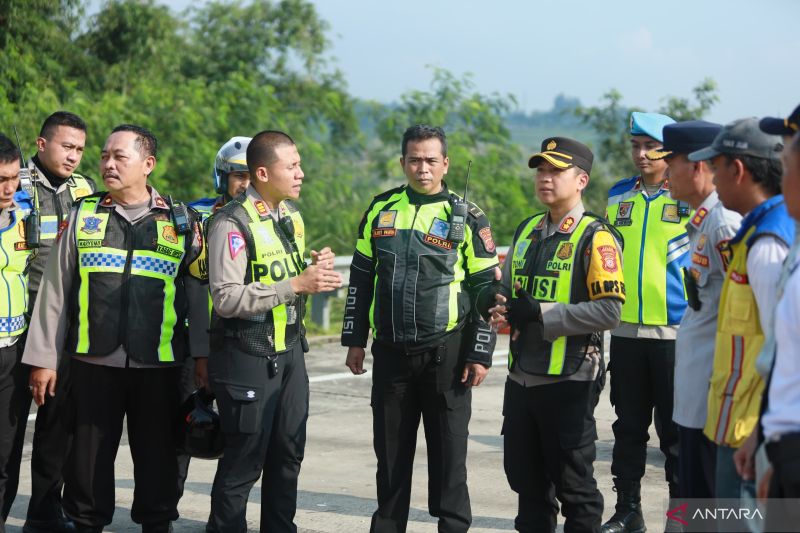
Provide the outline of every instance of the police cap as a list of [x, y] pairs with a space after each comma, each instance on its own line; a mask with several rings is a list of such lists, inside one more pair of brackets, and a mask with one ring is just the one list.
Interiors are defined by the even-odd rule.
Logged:
[[790, 136], [800, 131], [800, 104], [787, 118], [782, 118], [766, 117], [761, 119], [759, 126], [762, 131], [768, 134], [786, 136]]
[[665, 126], [676, 121], [667, 115], [655, 113], [633, 112], [630, 119], [630, 135], [635, 136], [648, 136], [660, 142], [663, 142], [663, 135], [662, 131]]
[[652, 150], [646, 153], [646, 157], [651, 160], [660, 160], [675, 154], [687, 154], [709, 146], [723, 127], [719, 124], [698, 120], [669, 124], [663, 127], [663, 148]]
[[590, 174], [593, 161], [593, 154], [587, 146], [573, 139], [562, 137], [551, 137], [545, 139], [542, 143], [540, 152], [535, 154], [530, 157], [528, 164], [529, 168], [537, 168], [542, 161], [546, 160], [557, 168], [564, 169], [574, 166], [576, 166]]

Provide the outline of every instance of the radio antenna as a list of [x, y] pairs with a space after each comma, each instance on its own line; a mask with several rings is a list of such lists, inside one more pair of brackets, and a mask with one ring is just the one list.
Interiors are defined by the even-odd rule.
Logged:
[[467, 199], [468, 191], [468, 187], [470, 175], [471, 170], [472, 160], [468, 160], [468, 167], [467, 171], [465, 185], [464, 200], [466, 203]]
[[27, 163], [25, 160], [21, 145], [16, 126], [14, 125], [13, 127], [18, 146], [18, 148], [22, 164], [23, 167], [27, 167]]

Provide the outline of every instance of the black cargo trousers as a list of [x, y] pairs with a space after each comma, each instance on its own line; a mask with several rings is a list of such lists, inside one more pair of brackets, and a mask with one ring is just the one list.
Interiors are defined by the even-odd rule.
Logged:
[[260, 531], [277, 532], [295, 532], [294, 516], [296, 512], [297, 484], [305, 447], [309, 402], [309, 384], [301, 340], [290, 349], [277, 355], [277, 374], [270, 376], [270, 358], [251, 355], [237, 348], [236, 341], [227, 338], [224, 346], [219, 352], [212, 349], [209, 359], [209, 380], [217, 401], [222, 429], [225, 435], [224, 456], [220, 458], [212, 489], [210, 514], [207, 531], [217, 533], [243, 533], [247, 531], [246, 508], [250, 490], [262, 474]]
[[460, 382], [465, 362], [462, 353], [463, 329], [449, 335], [439, 346], [417, 353], [406, 353], [404, 349], [375, 340], [371, 350], [374, 358], [371, 403], [373, 414], [374, 447], [377, 459], [377, 487], [378, 509], [372, 516], [371, 531], [378, 533], [406, 532], [409, 510], [413, 465], [419, 421], [423, 422], [427, 447], [429, 511], [432, 516], [438, 517], [438, 531], [445, 533], [468, 531], [472, 520], [466, 466], [468, 426], [471, 415], [471, 389]]

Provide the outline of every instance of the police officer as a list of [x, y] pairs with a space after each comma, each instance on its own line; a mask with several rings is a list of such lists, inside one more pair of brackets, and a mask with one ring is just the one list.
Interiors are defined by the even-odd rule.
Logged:
[[114, 462], [122, 431], [123, 419], [127, 419], [128, 438], [134, 463], [135, 488], [131, 516], [144, 532], [160, 533], [171, 530], [170, 520], [178, 519], [176, 485], [177, 468], [173, 423], [179, 405], [178, 382], [181, 364], [187, 351], [185, 333], [187, 310], [190, 318], [192, 354], [207, 355], [207, 291], [198, 259], [204, 249], [198, 216], [171, 205], [146, 181], [156, 165], [157, 141], [151, 132], [139, 126], [126, 124], [115, 127], [102, 149], [100, 169], [107, 192], [84, 198], [73, 208], [42, 281], [23, 361], [35, 367], [31, 373], [32, 393], [38, 406], [56, 391], [58, 359], [72, 357], [70, 399], [74, 404], [75, 418], [74, 442], [65, 470], [64, 510], [79, 531], [99, 531], [112, 521], [114, 509]]
[[[744, 479], [755, 479], [760, 497], [766, 497], [771, 469], [763, 440], [767, 429], [763, 423], [763, 416], [769, 409], [770, 383], [776, 350], [776, 329], [773, 321], [773, 331], [764, 331], [765, 337], [764, 345], [756, 361], [756, 368], [766, 384], [761, 406], [762, 422], [760, 432], [753, 432], [734, 455], [737, 471]], [[792, 203], [788, 197], [792, 191], [787, 192], [787, 184], [797, 183], [798, 155], [795, 136], [800, 129], [800, 105], [787, 117], [766, 117], [760, 120], [759, 127], [764, 133], [782, 136], [784, 146], [782, 157], [783, 174], [782, 179], [782, 188], [789, 213], [795, 220], [795, 239], [783, 264], [776, 291], [777, 299], [782, 298], [787, 281], [800, 256], [800, 221], [797, 216], [793, 216], [791, 211]]]
[[363, 363], [370, 327], [373, 332], [372, 352], [374, 359], [372, 393], [374, 444], [377, 461], [377, 511], [372, 515], [372, 532], [400, 532], [406, 530], [417, 432], [421, 415], [428, 443], [429, 512], [439, 518], [440, 532], [466, 532], [472, 520], [466, 478], [466, 461], [468, 426], [471, 413], [471, 386], [481, 384], [490, 366], [495, 334], [474, 310], [481, 292], [487, 294], [498, 264], [488, 219], [479, 208], [449, 191], [443, 179], [449, 168], [446, 137], [442, 128], [419, 125], [408, 128], [403, 136], [400, 162], [409, 184], [382, 193], [373, 200], [361, 222], [351, 270], [341, 343], [348, 348], [346, 364], [355, 375], [364, 373]]
[[594, 156], [588, 147], [570, 138], [553, 137], [543, 140], [541, 151], [530, 158], [529, 167], [536, 169], [536, 194], [549, 211], [527, 218], [517, 227], [509, 257], [503, 265], [502, 293], [496, 297], [498, 305], [491, 310], [494, 324], [501, 325], [508, 320], [512, 327], [508, 376], [503, 407], [504, 463], [509, 484], [519, 497], [515, 529], [524, 532], [555, 532], [558, 507], [552, 499], [553, 487], [565, 517], [564, 532], [599, 532], [604, 501], [592, 473], [597, 435], [594, 413], [604, 381], [602, 332], [618, 325], [625, 292], [621, 261], [621, 247], [604, 218], [586, 212], [581, 198], [588, 182]]
[[252, 139], [248, 137], [236, 136], [227, 141], [219, 150], [216, 156], [212, 175], [215, 191], [219, 195], [215, 198], [205, 198], [194, 201], [189, 204], [203, 216], [204, 220], [234, 198], [245, 192], [250, 184], [250, 176], [246, 160], [246, 151]]
[[[241, 194], [247, 189], [250, 180], [246, 162], [246, 149], [251, 139], [246, 137], [233, 137], [221, 147], [216, 156], [212, 174], [215, 190], [220, 196], [213, 198], [204, 198], [188, 203], [199, 214], [205, 231], [209, 219], [217, 210], [233, 198]], [[192, 357], [186, 360], [182, 369], [180, 387], [182, 397], [185, 401], [198, 387], [208, 388], [207, 375], [207, 357], [196, 358]], [[190, 460], [190, 455], [183, 453], [178, 454], [178, 496], [182, 497]], [[212, 304], [209, 293], [209, 315]]]
[[23, 444], [30, 401], [27, 385], [28, 368], [19, 363], [22, 354], [19, 341], [27, 326], [25, 314], [28, 307], [27, 276], [31, 253], [25, 238], [25, 218], [32, 206], [25, 192], [14, 194], [19, 184], [20, 156], [18, 149], [8, 137], [0, 133], [0, 248], [1, 252], [0, 275], [7, 282], [0, 285], [0, 300], [4, 303], [0, 308], [0, 533], [5, 533], [5, 523], [17, 492]]
[[[34, 251], [34, 257], [30, 268], [29, 301], [32, 309], [49, 255], [59, 229], [66, 221], [70, 208], [75, 201], [96, 191], [95, 182], [90, 178], [76, 172], [84, 152], [87, 126], [81, 118], [71, 112], [57, 111], [44, 120], [37, 142], [37, 153], [29, 163], [33, 180], [21, 182], [21, 188], [33, 198], [39, 224], [37, 228], [39, 245]], [[62, 471], [69, 449], [71, 438], [68, 426], [71, 419], [66, 401], [68, 384], [69, 358], [64, 358], [60, 369], [59, 391], [64, 393], [46, 399], [45, 403], [37, 410], [31, 460], [31, 496], [23, 529], [25, 533], [70, 532], [74, 527], [64, 518], [61, 502], [63, 483]]]
[[329, 248], [311, 252], [312, 265], [305, 265], [305, 231], [303, 221], [293, 201], [299, 197], [304, 178], [300, 156], [293, 140], [283, 132], [266, 130], [255, 135], [247, 148], [247, 162], [252, 180], [245, 193], [230, 201], [212, 217], [209, 230], [209, 262], [213, 312], [212, 348], [209, 363], [209, 379], [219, 407], [222, 429], [226, 437], [224, 456], [220, 459], [212, 490], [211, 509], [206, 531], [224, 533], [247, 531], [246, 506], [250, 490], [263, 471], [261, 506], [261, 531], [297, 531], [293, 522], [296, 509], [297, 482], [305, 445], [309, 390], [303, 352], [307, 350], [303, 325], [305, 295], [334, 290], [341, 285], [341, 276], [333, 270], [333, 254]]
[[686, 157], [689, 153], [709, 145], [721, 129], [720, 125], [702, 121], [689, 121], [667, 125], [663, 128], [664, 148], [646, 153], [649, 160], [663, 159], [669, 167], [669, 187], [672, 198], [687, 203], [695, 212], [686, 226], [690, 241], [691, 265], [683, 271], [688, 303], [688, 307], [681, 321], [676, 341], [673, 418], [679, 430], [678, 479], [679, 489], [677, 494], [678, 498], [711, 498], [714, 494], [714, 468], [716, 451], [713, 443], [704, 436], [702, 430], [706, 422], [708, 387], [714, 356], [714, 342], [718, 313], [718, 304], [727, 265], [727, 256], [723, 251], [741, 223], [741, 215], [724, 208], [720, 202], [713, 181], [713, 174], [706, 161], [692, 162]]
[[682, 268], [689, 253], [689, 239], [685, 225], [691, 214], [690, 206], [671, 198], [666, 177], [667, 164], [662, 160], [653, 161], [646, 158], [647, 151], [662, 148], [662, 128], [675, 121], [665, 115], [634, 112], [630, 120], [631, 156], [641, 175], [619, 181], [609, 191], [607, 218], [622, 235], [624, 244], [623, 271], [628, 297], [623, 305], [620, 326], [612, 331], [610, 347], [611, 399], [618, 419], [612, 425], [615, 438], [611, 469], [617, 494], [616, 513], [602, 526], [605, 533], [637, 532], [645, 527], [640, 505], [640, 481], [644, 474], [649, 427], [655, 414], [661, 450], [665, 456], [665, 472], [671, 496], [677, 493], [677, 469], [678, 433], [672, 418], [675, 339], [686, 305], [684, 294]]
[[794, 224], [788, 214], [781, 194], [781, 138], [760, 131], [757, 118], [736, 120], [725, 126], [708, 147], [689, 154], [689, 161], [709, 161], [714, 173], [714, 180], [722, 205], [744, 216], [741, 226], [725, 251], [730, 254], [729, 265], [719, 301], [719, 316], [717, 324], [715, 353], [708, 397], [708, 413], [704, 429], [705, 436], [717, 444], [715, 498], [738, 498], [744, 492], [755, 497], [755, 487], [753, 481], [743, 479], [736, 470], [733, 456], [756, 428], [764, 386], [764, 381], [756, 370], [755, 361], [764, 342], [765, 332], [772, 331], [773, 311], [777, 303], [777, 290], [782, 264], [794, 239]]

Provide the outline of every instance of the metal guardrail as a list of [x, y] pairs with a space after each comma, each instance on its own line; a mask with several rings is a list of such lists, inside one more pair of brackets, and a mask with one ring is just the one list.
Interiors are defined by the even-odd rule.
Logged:
[[[337, 291], [326, 293], [315, 294], [311, 296], [311, 321], [326, 329], [330, 327], [330, 307], [332, 298], [337, 297], [345, 292], [349, 282], [350, 265], [352, 260], [352, 256], [338, 256], [334, 258], [334, 270], [342, 274], [343, 282], [342, 288]], [[497, 247], [497, 252], [501, 262], [505, 260], [509, 247]]]

